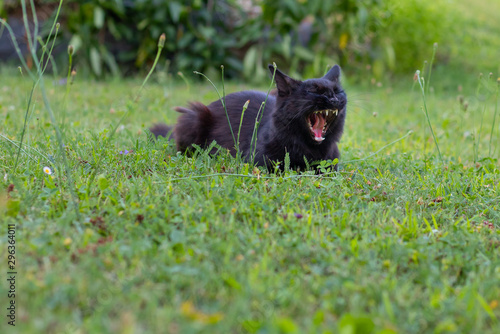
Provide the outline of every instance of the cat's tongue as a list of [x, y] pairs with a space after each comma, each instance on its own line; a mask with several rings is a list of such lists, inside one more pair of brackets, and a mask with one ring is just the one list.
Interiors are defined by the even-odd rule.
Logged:
[[326, 119], [323, 117], [319, 115], [315, 117], [314, 118], [314, 124], [312, 124], [312, 131], [313, 133], [315, 138], [314, 139], [319, 142], [323, 141], [324, 139], [322, 135]]

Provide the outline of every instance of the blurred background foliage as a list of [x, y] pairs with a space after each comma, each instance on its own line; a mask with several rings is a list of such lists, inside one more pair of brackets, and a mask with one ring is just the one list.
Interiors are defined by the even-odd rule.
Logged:
[[[166, 33], [166, 39], [162, 66], [172, 73], [199, 71], [212, 74], [224, 65], [227, 76], [257, 81], [267, 78], [266, 63], [276, 62], [279, 67], [298, 77], [311, 77], [320, 75], [330, 64], [339, 63], [346, 72], [361, 77], [367, 74], [375, 78], [411, 74], [431, 56], [433, 43], [439, 42], [438, 63], [463, 68], [469, 71], [499, 71], [498, 51], [498, 37], [491, 34], [498, 26], [483, 25], [480, 14], [487, 15], [490, 23], [496, 19], [489, 12], [500, 9], [499, 5], [486, 0], [337, 0], [114, 0], [70, 0], [64, 2], [60, 20], [62, 28], [57, 41], [63, 50], [68, 43], [75, 47], [75, 66], [79, 72], [97, 77], [130, 75], [146, 69], [154, 58], [160, 33]], [[0, 14], [9, 20], [20, 14], [19, 1], [0, 0]], [[35, 1], [38, 11], [51, 12], [52, 18], [59, 0]], [[64, 62], [65, 54], [61, 51], [58, 62]], [[53, 21], [49, 14], [45, 21], [47, 26]], [[47, 38], [48, 29], [42, 29], [42, 37]], [[480, 51], [483, 45], [488, 45], [487, 51]], [[475, 34], [467, 37], [468, 28]]]

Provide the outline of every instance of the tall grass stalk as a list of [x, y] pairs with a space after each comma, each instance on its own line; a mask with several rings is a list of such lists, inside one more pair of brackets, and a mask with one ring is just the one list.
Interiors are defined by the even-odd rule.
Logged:
[[[432, 69], [434, 60], [435, 60], [435, 56], [437, 51], [438, 45], [438, 43], [434, 43], [433, 46], [433, 51], [432, 55], [431, 60], [428, 67], [428, 73], [426, 82], [427, 82], [426, 91], [427, 95], [429, 93], [431, 78]], [[422, 76], [424, 76], [424, 73], [422, 73]]]
[[[422, 77], [420, 77], [420, 72], [418, 69], [416, 73], [421, 90], [425, 113], [428, 125], [433, 137], [435, 145], [438, 151], [439, 156], [442, 163], [444, 163], [435, 134], [432, 127], [429, 116], [428, 111], [426, 100], [426, 96], [424, 88], [424, 81]], [[425, 137], [424, 140], [425, 142]]]
[[[263, 116], [263, 111], [267, 102], [270, 92], [274, 84], [277, 67], [276, 63], [273, 62], [273, 67], [274, 69], [271, 82], [269, 87], [267, 91], [266, 97], [259, 109], [255, 120], [254, 127], [252, 135], [250, 147], [251, 155], [251, 161], [253, 165], [254, 161], [256, 154], [256, 150], [258, 135], [258, 129], [260, 125], [261, 120]], [[252, 150], [252, 146], [253, 144], [253, 148]]]
[[166, 38], [165, 33], [162, 33], [159, 38], [158, 45], [158, 50], [153, 64], [149, 72], [146, 77], [143, 81], [141, 86], [140, 87], [136, 97], [134, 101], [136, 102], [138, 101], [140, 97], [140, 93], [141, 93], [145, 85], [154, 71], [156, 67], [163, 48], [164, 48]]
[[64, 100], [64, 106], [68, 105], [67, 104], [67, 99], [69, 95], [70, 86], [70, 82], [72, 67], [72, 62], [73, 58], [74, 48], [72, 45], [69, 45], [67, 50], [68, 54], [68, 71], [66, 81], [66, 90]]
[[20, 143], [18, 151], [16, 155], [14, 166], [14, 173], [16, 172], [18, 164], [21, 151], [21, 147], [23, 143], [24, 137], [26, 131], [29, 112], [32, 100], [32, 99], [36, 85], [35, 86], [35, 82], [32, 86], [31, 91], [28, 95], [28, 101], [25, 114], [23, 126], [21, 133]]
[[36, 54], [37, 48], [37, 43], [36, 43], [38, 36], [39, 29], [39, 25], [37, 15], [35, 8], [34, 0], [30, 0], [31, 9], [34, 25], [33, 44], [34, 51]]
[[[56, 30], [55, 35], [53, 39], [52, 45], [49, 53], [51, 54], [55, 44], [55, 42], [58, 32], [60, 25], [61, 24], [57, 22], [57, 18], [59, 17], [61, 8], [64, 0], [60, 0], [58, 7], [56, 11], [55, 19], [54, 20], [48, 35], [47, 45], [50, 40], [50, 35], [51, 37], [54, 30], [55, 28]], [[44, 68], [44, 72], [48, 62], [48, 60]], [[42, 60], [43, 60], [43, 55], [41, 56]], [[56, 68], [53, 66], [54, 70]], [[47, 58], [50, 59], [50, 56]], [[52, 64], [55, 65], [55, 62]], [[57, 76], [57, 73], [54, 74]]]
[[476, 138], [475, 121], [475, 115], [476, 114], [472, 113], [472, 126], [473, 128], [472, 133], [473, 151], [473, 155], [472, 159], [476, 164], [477, 151]]
[[[423, 154], [425, 157], [425, 154], [427, 146], [427, 142], [425, 139], [427, 136], [427, 130], [425, 124], [425, 120], [424, 118], [422, 127], [423, 131]], [[423, 64], [421, 72], [422, 78], [425, 78], [425, 74], [427, 70], [428, 66], [428, 62], [426, 59]], [[415, 75], [417, 78], [418, 79], [414, 81], [414, 84], [419, 81], [418, 78], [418, 77], [415, 73]], [[422, 83], [422, 85], [423, 83], [425, 88], [425, 84], [423, 81]]]
[[485, 99], [483, 109], [481, 113], [480, 126], [477, 138], [477, 156], [475, 160], [475, 161], [479, 160], [479, 151], [481, 136], [482, 131], [483, 127], [483, 123], [484, 115], [486, 112], [487, 106], [487, 102]]
[[[220, 66], [221, 70], [221, 74], [222, 92], [222, 96], [223, 104], [228, 122], [231, 129], [231, 124], [230, 124], [227, 110], [226, 105], [226, 95], [225, 91], [224, 72], [224, 65], [222, 65]], [[236, 141], [235, 143], [235, 147], [237, 145]], [[233, 142], [234, 140], [234, 134], [233, 136]], [[231, 131], [232, 133], [232, 128]]]
[[[479, 142], [480, 141], [476, 140], [479, 136], [480, 139], [480, 134], [481, 128], [478, 134], [476, 131], [476, 127], [475, 122], [476, 120], [475, 113], [472, 113], [472, 125], [473, 147], [473, 159], [474, 163], [476, 163], [478, 159], [479, 153]], [[483, 76], [483, 73], [479, 73], [475, 95], [478, 100], [480, 100], [480, 96], [481, 84]], [[479, 127], [482, 127], [482, 116], [481, 117], [481, 126]], [[487, 107], [485, 103], [484, 108]], [[482, 113], [483, 115], [484, 113], [484, 109]]]
[[53, 77], [57, 78], [57, 67], [55, 62], [52, 56], [52, 52], [55, 44], [55, 40], [56, 40], [60, 24], [58, 22], [55, 34], [55, 35], [52, 41], [52, 45], [49, 51], [46, 62], [44, 57], [47, 50], [47, 45], [50, 41], [50, 35], [48, 38], [47, 43], [44, 43], [40, 36], [39, 38], [38, 36], [38, 41], [42, 46], [43, 53], [42, 54], [40, 58], [40, 63], [44, 64], [44, 60], [45, 61], [45, 65], [43, 65], [42, 73], [45, 73], [47, 67], [49, 62], [52, 64], [53, 72]]
[[[24, 0], [21, 3], [23, 17], [23, 21], [26, 33], [28, 44], [28, 48], [31, 54], [34, 50], [34, 45], [36, 42], [36, 36], [32, 41], [31, 36], [31, 31], [29, 27], [29, 22], [26, 9], [26, 1]], [[34, 15], [33, 20], [34, 26], [34, 30], [37, 31], [38, 29], [38, 22], [37, 17], [38, 16]]]
[[240, 119], [239, 127], [238, 131], [237, 140], [237, 152], [239, 152], [240, 138], [240, 134], [243, 120], [245, 111], [246, 111], [250, 102], [250, 100], [247, 100], [243, 106], [242, 113]]
[[[499, 100], [498, 100], [500, 88], [500, 78], [498, 78], [497, 81], [496, 93], [494, 102], [495, 104], [495, 108], [493, 120], [490, 134], [489, 147], [489, 157], [491, 157], [491, 149], [494, 132], [494, 128], [495, 126], [498, 109]], [[495, 150], [496, 152], [496, 147]]]
[[[233, 142], [236, 149], [237, 145], [236, 138], [235, 136], [231, 125], [226, 106], [225, 101], [225, 96], [224, 83], [223, 86], [223, 95], [222, 97], [219, 91], [213, 82], [204, 74], [200, 72], [196, 71], [192, 73], [203, 76], [206, 80], [207, 79], [214, 88], [220, 100], [225, 111], [225, 113], [228, 123], [233, 140]], [[221, 66], [222, 72], [222, 80], [224, 79], [223, 70], [223, 66]]]
[[[421, 83], [424, 86], [426, 94], [428, 94], [430, 87], [430, 82], [432, 70], [433, 65], [437, 49], [438, 44], [434, 43], [433, 47], [433, 51], [430, 63], [428, 63], [426, 59], [426, 61], [424, 61], [421, 74], [422, 78]], [[423, 128], [424, 134], [423, 133], [424, 143], [424, 147], [423, 151], [425, 156], [425, 154], [427, 145], [427, 141], [425, 139], [427, 135], [425, 126], [425, 124]], [[427, 78], [428, 79], [424, 80], [426, 74], [427, 74]]]

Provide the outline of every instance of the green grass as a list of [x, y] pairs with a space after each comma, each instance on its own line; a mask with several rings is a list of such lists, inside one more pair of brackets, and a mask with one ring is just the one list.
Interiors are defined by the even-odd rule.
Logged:
[[[350, 104], [343, 143], [340, 173], [320, 175], [290, 171], [276, 175], [236, 161], [223, 150], [215, 157], [201, 151], [189, 158], [175, 151], [174, 145], [164, 140], [149, 142], [145, 128], [156, 121], [175, 122], [173, 107], [194, 99], [209, 102], [218, 98], [211, 85], [188, 76], [190, 86], [156, 73], [136, 104], [132, 103], [141, 81], [92, 82], [75, 79], [64, 107], [65, 86], [53, 85], [46, 77], [48, 96], [60, 126], [78, 200], [82, 232], [78, 232], [67, 179], [60, 166], [56, 138], [38, 91], [35, 95], [17, 171], [13, 171], [31, 80], [2, 71], [0, 89], [0, 161], [1, 180], [0, 207], [4, 235], [7, 223], [17, 224], [17, 331], [21, 333], [386, 333], [497, 333], [500, 328], [500, 187], [498, 114], [491, 147], [490, 134], [494, 111], [496, 83], [476, 84], [481, 88], [451, 93], [433, 85], [426, 99], [429, 115], [445, 163], [440, 161], [422, 108], [423, 104], [418, 87], [411, 91], [411, 80], [388, 87], [352, 87], [346, 82]], [[115, 135], [105, 147], [111, 129], [127, 110], [131, 111]], [[226, 93], [244, 89], [243, 85], [226, 82]], [[465, 113], [456, 96], [462, 95], [469, 106]], [[13, 331], [3, 318], [0, 327], [1, 333]], [[43, 173], [43, 166], [55, 167], [52, 177]], [[6, 254], [6, 237], [0, 239], [1, 254]], [[7, 194], [8, 185], [13, 184], [15, 189]], [[439, 84], [438, 74], [433, 74], [433, 81]], [[5, 260], [1, 271], [8, 271]]]

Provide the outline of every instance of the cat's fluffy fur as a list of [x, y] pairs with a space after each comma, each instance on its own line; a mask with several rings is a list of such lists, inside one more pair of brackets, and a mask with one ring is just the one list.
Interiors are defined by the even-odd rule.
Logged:
[[[248, 107], [244, 113], [240, 134], [239, 148], [243, 158], [250, 161], [255, 151], [254, 162], [259, 165], [264, 165], [271, 169], [274, 163], [283, 162], [287, 153], [290, 155], [290, 167], [304, 169], [306, 165], [305, 160], [309, 163], [322, 160], [332, 160], [340, 157], [337, 144], [342, 135], [346, 113], [347, 97], [340, 84], [340, 68], [337, 64], [322, 78], [299, 81], [291, 78], [270, 65], [270, 72], [275, 74], [277, 91], [267, 97], [265, 107], [261, 109], [261, 104], [266, 98], [266, 93], [255, 91], [244, 91], [230, 94], [225, 97], [225, 104], [235, 139], [238, 138], [238, 131], [244, 104], [249, 101]], [[205, 147], [215, 140], [221, 146], [230, 150], [233, 155], [237, 152], [222, 102], [218, 100], [206, 106], [198, 102], [190, 103], [188, 108], [180, 107], [174, 108], [181, 114], [172, 132], [179, 151], [188, 151], [193, 144]], [[158, 124], [149, 129], [156, 136], [166, 136], [172, 130], [167, 125]], [[260, 120], [258, 127], [256, 144], [252, 140], [256, 120]]]

